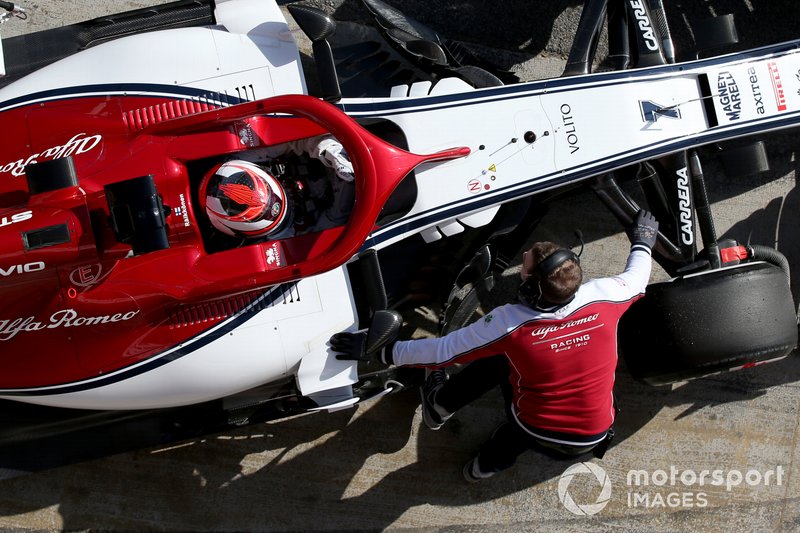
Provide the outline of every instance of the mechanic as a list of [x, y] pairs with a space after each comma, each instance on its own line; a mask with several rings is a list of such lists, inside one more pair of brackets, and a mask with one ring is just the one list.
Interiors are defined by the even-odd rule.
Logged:
[[[431, 429], [438, 429], [459, 409], [499, 384], [503, 391], [509, 417], [463, 468], [466, 481], [475, 482], [511, 467], [522, 452], [532, 449], [560, 458], [572, 458], [592, 451], [601, 458], [612, 438], [615, 409], [612, 395], [617, 359], [617, 325], [622, 315], [645, 291], [651, 271], [651, 251], [656, 241], [658, 224], [650, 213], [642, 210], [627, 231], [632, 244], [624, 271], [618, 276], [588, 281], [581, 286], [582, 272], [577, 254], [550, 242], [537, 242], [523, 254], [518, 302], [496, 308], [479, 321], [440, 338], [399, 341], [365, 354], [366, 332], [338, 333], [330, 339], [339, 359], [377, 361], [387, 364], [434, 367], [421, 391], [423, 419]], [[458, 363], [470, 363], [448, 380], [442, 367]]]
[[[208, 171], [200, 186], [201, 208], [205, 211], [213, 227], [228, 236], [250, 239], [280, 239], [303, 233], [323, 230], [346, 222], [354, 201], [353, 167], [342, 145], [329, 134], [299, 140], [248, 152], [239, 159], [222, 162]], [[307, 171], [304, 164], [289, 164], [291, 159], [297, 159], [305, 154], [319, 161], [334, 173], [338, 179], [328, 179], [324, 167], [314, 174]], [[291, 175], [288, 166], [296, 173], [304, 172], [307, 176]]]

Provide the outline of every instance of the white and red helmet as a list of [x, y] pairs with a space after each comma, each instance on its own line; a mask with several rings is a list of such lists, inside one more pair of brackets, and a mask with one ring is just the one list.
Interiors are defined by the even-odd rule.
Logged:
[[213, 226], [227, 235], [252, 238], [263, 237], [280, 228], [286, 218], [288, 206], [285, 191], [277, 180], [264, 169], [250, 162], [241, 160], [230, 160], [222, 163], [212, 168], [205, 176], [200, 186], [199, 195], [201, 205], [205, 210]]

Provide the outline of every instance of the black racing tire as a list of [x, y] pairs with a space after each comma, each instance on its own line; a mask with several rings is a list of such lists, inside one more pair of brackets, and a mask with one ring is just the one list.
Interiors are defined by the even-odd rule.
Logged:
[[750, 366], [785, 357], [796, 347], [798, 338], [797, 318], [790, 290], [783, 272], [769, 263], [757, 262], [701, 273], [650, 285], [644, 297], [636, 302], [624, 315], [619, 325], [619, 348], [628, 369], [634, 378], [654, 386], [667, 384]]
[[470, 286], [460, 291], [463, 293], [457, 296], [447, 307], [444, 312], [440, 334], [442, 336], [454, 331], [462, 328], [474, 322], [484, 315], [486, 310], [482, 303], [477, 288]]

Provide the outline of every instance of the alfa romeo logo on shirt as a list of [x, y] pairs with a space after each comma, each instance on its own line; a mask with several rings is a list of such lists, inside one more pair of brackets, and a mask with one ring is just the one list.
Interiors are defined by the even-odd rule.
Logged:
[[[610, 500], [612, 491], [612, 487], [610, 479], [603, 468], [593, 463], [588, 463], [582, 462], [571, 466], [559, 477], [558, 490], [559, 500], [566, 509], [575, 515], [590, 516], [598, 513], [607, 505]], [[581, 480], [588, 478], [593, 478], [601, 487], [601, 491], [594, 503], [584, 504], [577, 504], [568, 490], [576, 475]], [[580, 474], [590, 474], [593, 476], [578, 476]]]

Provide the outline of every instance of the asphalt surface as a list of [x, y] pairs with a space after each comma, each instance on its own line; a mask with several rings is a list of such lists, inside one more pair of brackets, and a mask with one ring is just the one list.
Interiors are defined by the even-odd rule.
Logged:
[[[602, 531], [613, 529], [640, 531], [790, 531], [800, 529], [800, 432], [800, 360], [794, 355], [776, 364], [664, 388], [650, 388], [619, 372], [617, 390], [622, 407], [615, 444], [603, 460], [591, 460], [607, 474], [612, 492], [602, 492], [604, 478], [578, 472], [567, 487], [563, 474], [572, 464], [525, 453], [513, 470], [477, 485], [465, 485], [459, 470], [503, 417], [499, 397], [491, 395], [462, 411], [438, 433], [422, 427], [416, 391], [404, 392], [351, 410], [302, 416], [108, 456], [102, 451], [128, 447], [114, 434], [93, 434], [92, 440], [66, 441], [59, 453], [33, 445], [0, 462], [0, 529], [75, 530], [349, 530], [362, 529]], [[516, 1], [503, 2], [395, 0], [406, 12], [450, 38], [458, 39], [528, 80], [558, 74], [580, 13], [576, 2]], [[800, 280], [800, 242], [797, 232], [800, 197], [796, 188], [797, 134], [792, 132], [766, 137], [772, 172], [738, 179], [724, 176], [714, 158], [704, 161], [719, 235], [778, 247], [791, 262], [793, 279]], [[797, 37], [798, 4], [783, 0], [711, 0], [670, 3], [668, 15], [680, 52], [690, 49], [693, 22], [713, 14], [736, 13], [742, 49]], [[590, 193], [581, 193], [555, 204], [532, 238], [570, 241], [575, 224], [579, 224], [588, 243], [582, 261], [588, 277], [607, 275], [621, 268], [629, 244], [615, 221]], [[2, 26], [3, 36], [47, 28], [113, 12], [160, 3], [151, 1], [40, 0], [27, 22], [13, 21]], [[365, 21], [367, 15], [358, 2], [325, 0], [319, 4], [338, 18], [352, 23]], [[559, 487], [580, 506], [608, 500], [601, 512], [587, 517], [572, 513], [560, 502]], [[651, 475], [649, 486], [633, 484], [628, 472], [642, 470]], [[699, 483], [703, 471], [719, 471], [723, 484]], [[506, 273], [510, 284], [517, 271]], [[652, 279], [664, 279], [658, 269]], [[796, 300], [799, 285], [792, 281]]]

